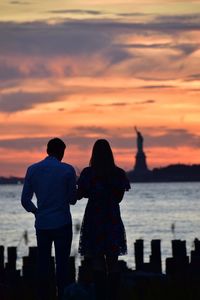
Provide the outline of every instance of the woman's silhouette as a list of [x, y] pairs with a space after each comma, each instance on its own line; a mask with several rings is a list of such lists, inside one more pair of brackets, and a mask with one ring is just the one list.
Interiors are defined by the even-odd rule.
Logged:
[[130, 185], [125, 173], [122, 169], [116, 166], [114, 160], [112, 151], [108, 141], [104, 139], [101, 139], [96, 141], [93, 147], [90, 163], [90, 167], [85, 168], [81, 173], [78, 182], [78, 200], [84, 197], [89, 199], [88, 200], [81, 228], [80, 237], [79, 251], [81, 255], [91, 258], [94, 272], [94, 278], [96, 295], [96, 299], [106, 299], [105, 292], [107, 289], [108, 299], [116, 299], [118, 294], [118, 289], [120, 281], [118, 266], [118, 256], [127, 253], [126, 236], [122, 220], [121, 220], [119, 204], [123, 198], [124, 192], [130, 189]]

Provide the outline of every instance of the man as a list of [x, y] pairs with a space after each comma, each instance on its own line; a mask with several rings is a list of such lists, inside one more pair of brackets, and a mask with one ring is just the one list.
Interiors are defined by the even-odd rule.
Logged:
[[[66, 146], [64, 142], [58, 138], [52, 138], [47, 145], [47, 152], [48, 156], [43, 160], [30, 166], [27, 171], [21, 198], [21, 202], [26, 211], [33, 213], [35, 216], [35, 223], [38, 251], [38, 268], [39, 290], [39, 298], [43, 300], [48, 299], [48, 287], [49, 289], [48, 279], [50, 275], [51, 263], [51, 252], [52, 244], [54, 241], [56, 262], [56, 272], [58, 299], [61, 299], [63, 294], [64, 288], [67, 284], [68, 270], [68, 260], [70, 253], [72, 238], [72, 223], [69, 204], [75, 204], [76, 200], [76, 175], [74, 169], [71, 165], [61, 162], [63, 158]], [[37, 208], [32, 201], [33, 194], [35, 194], [37, 199]]]

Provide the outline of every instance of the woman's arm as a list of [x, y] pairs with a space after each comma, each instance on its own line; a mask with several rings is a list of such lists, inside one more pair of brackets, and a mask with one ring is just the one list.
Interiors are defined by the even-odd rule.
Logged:
[[118, 189], [115, 188], [113, 191], [114, 198], [115, 198], [118, 203], [120, 203], [122, 201], [125, 191], [126, 190]]
[[130, 188], [130, 184], [128, 179], [124, 170], [120, 168], [117, 168], [118, 172], [117, 181], [116, 179], [115, 187], [113, 189], [113, 194], [117, 202], [120, 203], [122, 201], [125, 191], [128, 191]]
[[82, 188], [78, 186], [77, 193], [77, 200], [79, 200], [83, 198], [88, 198], [88, 194], [87, 191]]
[[85, 168], [81, 173], [77, 183], [78, 188], [77, 191], [77, 200], [79, 200], [83, 198], [88, 198], [89, 182], [89, 168]]

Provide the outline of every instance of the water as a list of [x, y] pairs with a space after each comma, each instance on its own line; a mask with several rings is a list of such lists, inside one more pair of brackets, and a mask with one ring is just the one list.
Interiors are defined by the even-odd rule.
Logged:
[[[193, 239], [200, 236], [200, 183], [140, 183], [132, 185], [132, 190], [126, 193], [121, 205], [121, 214], [126, 229], [128, 245], [128, 255], [121, 257], [128, 262], [129, 266], [134, 268], [134, 255], [133, 244], [135, 240], [140, 238], [144, 239], [145, 251], [145, 261], [149, 261], [150, 247], [150, 241], [153, 239], [161, 239], [162, 257], [164, 263], [165, 258], [171, 256], [171, 241], [173, 238], [182, 239], [187, 241], [187, 249], [188, 255], [193, 246]], [[21, 266], [21, 257], [28, 254], [28, 246], [36, 246], [36, 241], [34, 227], [34, 216], [30, 213], [28, 213], [22, 208], [20, 203], [21, 185], [0, 185], [0, 245], [9, 246], [18, 246], [18, 266]], [[76, 205], [71, 207], [72, 216], [74, 225], [80, 223], [82, 219], [87, 200], [85, 199], [79, 201]], [[72, 254], [77, 254], [79, 236], [74, 227], [74, 235], [72, 249]], [[29, 242], [27, 246], [21, 238], [25, 229], [28, 231]], [[175, 226], [175, 233], [172, 232], [171, 226], [174, 222]]]

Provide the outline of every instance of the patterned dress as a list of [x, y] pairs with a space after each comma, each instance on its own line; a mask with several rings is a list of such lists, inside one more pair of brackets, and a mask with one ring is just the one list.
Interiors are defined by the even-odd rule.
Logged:
[[126, 235], [123, 223], [121, 219], [119, 203], [119, 193], [121, 194], [130, 189], [130, 185], [125, 173], [122, 169], [116, 167], [115, 176], [108, 181], [101, 177], [96, 175], [92, 167], [87, 167], [82, 172], [78, 181], [78, 192], [80, 196], [88, 198], [88, 202], [85, 211], [80, 233], [79, 254], [86, 256], [95, 256], [108, 255], [115, 256], [122, 255], [127, 253]]

